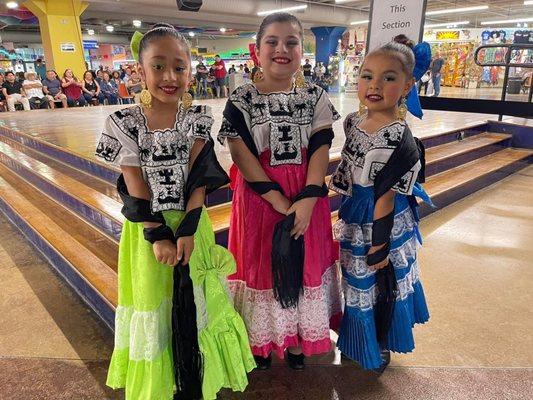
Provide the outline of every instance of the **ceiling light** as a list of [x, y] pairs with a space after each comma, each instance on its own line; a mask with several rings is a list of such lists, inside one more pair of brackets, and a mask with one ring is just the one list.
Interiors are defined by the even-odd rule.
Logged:
[[335, 0], [335, 3], [338, 4], [349, 2], [353, 2], [355, 0]]
[[138, 20], [133, 20], [132, 22], [133, 26], [137, 28], [141, 27], [142, 23], [142, 21]]
[[529, 0], [528, 1], [524, 1], [524, 5], [533, 5], [533, 1]]
[[87, 31], [88, 35], [92, 35], [91, 36], [95, 34], [95, 31], [92, 29], [88, 29]]
[[253, 35], [252, 38], [253, 40], [257, 40], [257, 35]]
[[226, 28], [225, 27], [221, 27], [219, 30], [221, 31], [219, 32], [225, 33], [226, 32]]
[[195, 35], [196, 34], [192, 31], [189, 31], [188, 35], [191, 37], [194, 37]]
[[483, 25], [510, 24], [511, 24], [519, 22], [533, 22], [533, 18], [522, 18], [518, 19], [498, 20], [488, 21], [484, 21], [479, 24]]
[[449, 9], [445, 9], [433, 11], [426, 12], [426, 15], [436, 15], [454, 13], [465, 12], [481, 10], [485, 10], [489, 8], [489, 6], [484, 5], [486, 6], [480, 6], [466, 7]]
[[451, 22], [432, 24], [427, 24], [426, 23], [425, 28], [444, 27], [451, 27], [449, 26], [455, 27], [459, 25], [465, 25], [470, 23], [470, 21], [460, 21], [456, 22]]
[[18, 3], [14, 1], [8, 1], [6, 4], [6, 6], [7, 8], [14, 9], [18, 7]]
[[114, 31], [114, 27], [112, 25], [108, 25], [107, 24], [106, 29], [108, 32], [112, 32]]
[[275, 9], [273, 10], [261, 11], [256, 14], [259, 16], [264, 16], [275, 13], [280, 12], [286, 12], [306, 9], [309, 6], [306, 4], [307, 5], [302, 5], [290, 7]]
[[368, 20], [362, 20], [358, 21], [354, 21], [349, 24], [351, 25], [357, 25], [366, 24], [370, 21]]

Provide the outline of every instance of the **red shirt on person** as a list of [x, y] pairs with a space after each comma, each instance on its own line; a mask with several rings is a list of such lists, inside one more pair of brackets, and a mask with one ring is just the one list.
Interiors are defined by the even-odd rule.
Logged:
[[[219, 59], [217, 62], [216, 60], [214, 64], [215, 66], [215, 72], [214, 70], [215, 78], [221, 79], [226, 77], [226, 73], [225, 64], [223, 60]], [[219, 67], [222, 66], [222, 68]]]

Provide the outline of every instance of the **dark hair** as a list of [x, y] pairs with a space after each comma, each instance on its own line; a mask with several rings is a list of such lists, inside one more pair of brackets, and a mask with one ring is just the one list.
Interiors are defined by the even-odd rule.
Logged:
[[7, 71], [5, 74], [6, 78], [7, 76], [8, 75], [14, 75], [15, 77], [15, 73], [12, 71]]
[[83, 75], [83, 77], [84, 81], [87, 74], [88, 73], [92, 74], [91, 75], [91, 77], [94, 81], [95, 78], [95, 74], [94, 71], [90, 70], [86, 70]]
[[66, 77], [66, 72], [70, 70], [72, 73], [72, 78], [76, 81], [78, 81], [78, 79], [74, 74], [73, 70], [69, 68], [65, 69], [65, 70], [63, 74], [63, 79], [67, 78]]
[[402, 34], [394, 37], [393, 41], [382, 46], [370, 52], [367, 56], [383, 54], [390, 56], [399, 61], [402, 66], [402, 69], [410, 79], [413, 75], [414, 68], [416, 62], [413, 50], [414, 44], [415, 43], [406, 36]]
[[298, 18], [291, 14], [282, 12], [270, 14], [264, 18], [259, 28], [257, 35], [256, 41], [256, 45], [259, 49], [261, 40], [267, 27], [274, 23], [289, 23], [297, 25], [299, 29], [299, 35], [302, 42], [303, 42], [303, 26]]
[[118, 73], [118, 78], [120, 78], [120, 72], [116, 70], [115, 70], [111, 72], [111, 75], [114, 79], [116, 73], [117, 75]]
[[139, 63], [143, 64], [142, 63], [142, 56], [149, 44], [153, 41], [159, 38], [168, 37], [172, 37], [182, 44], [186, 50], [189, 60], [191, 60], [190, 45], [187, 39], [170, 24], [162, 23], [158, 23], [150, 30], [144, 35], [140, 42], [139, 47]]

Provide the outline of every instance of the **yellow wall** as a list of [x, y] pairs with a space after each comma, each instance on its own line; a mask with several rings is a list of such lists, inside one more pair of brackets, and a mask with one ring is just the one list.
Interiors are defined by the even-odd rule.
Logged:
[[[80, 0], [28, 0], [22, 4], [38, 17], [47, 67], [56, 70], [61, 77], [65, 69], [71, 68], [78, 79], [82, 79], [83, 72], [87, 69], [84, 59], [80, 20], [80, 16], [87, 7], [88, 4]], [[74, 45], [74, 52], [68, 52], [61, 49], [61, 44], [69, 46]]]

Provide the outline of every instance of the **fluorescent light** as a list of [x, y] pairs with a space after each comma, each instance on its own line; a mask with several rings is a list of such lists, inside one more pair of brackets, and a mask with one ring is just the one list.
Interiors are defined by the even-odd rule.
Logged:
[[470, 23], [470, 21], [460, 21], [456, 22], [451, 22], [432, 24], [426, 24], [425, 27], [426, 28], [441, 27], [445, 27], [459, 25], [465, 25]]
[[225, 27], [221, 27], [219, 30], [221, 31], [219, 32], [225, 33], [226, 32], [226, 28]]
[[92, 29], [88, 29], [87, 31], [88, 35], [92, 35], [91, 36], [95, 34], [95, 31]]
[[106, 29], [108, 32], [112, 32], [114, 31], [114, 27], [112, 25], [108, 25], [107, 24]]
[[524, 5], [533, 5], [533, 1], [527, 0], [529, 1], [524, 1]]
[[133, 20], [132, 22], [133, 26], [137, 28], [141, 27], [142, 23], [142, 21], [138, 20]]
[[309, 6], [306, 4], [307, 5], [302, 5], [277, 9], [265, 11], [261, 11], [256, 14], [259, 16], [264, 16], [275, 13], [280, 12], [286, 12], [306, 9]]
[[358, 21], [354, 21], [349, 24], [351, 25], [358, 25], [365, 24], [369, 23], [369, 20], [362, 20]]
[[488, 9], [490, 7], [485, 5], [486, 6], [478, 6], [468, 7], [449, 9], [445, 9], [433, 11], [426, 12], [426, 15], [436, 15], [454, 13], [465, 12]]
[[192, 31], [189, 31], [188, 35], [191, 37], [194, 37], [195, 35], [196, 34]]
[[353, 2], [355, 0], [335, 0], [335, 3], [338, 4], [349, 2]]
[[6, 7], [12, 9], [14, 9], [18, 7], [18, 3], [14, 1], [10, 1], [6, 3]]
[[479, 24], [483, 25], [510, 24], [521, 22], [533, 22], [533, 18], [523, 18], [519, 19], [514, 19], [502, 20], [484, 21]]

